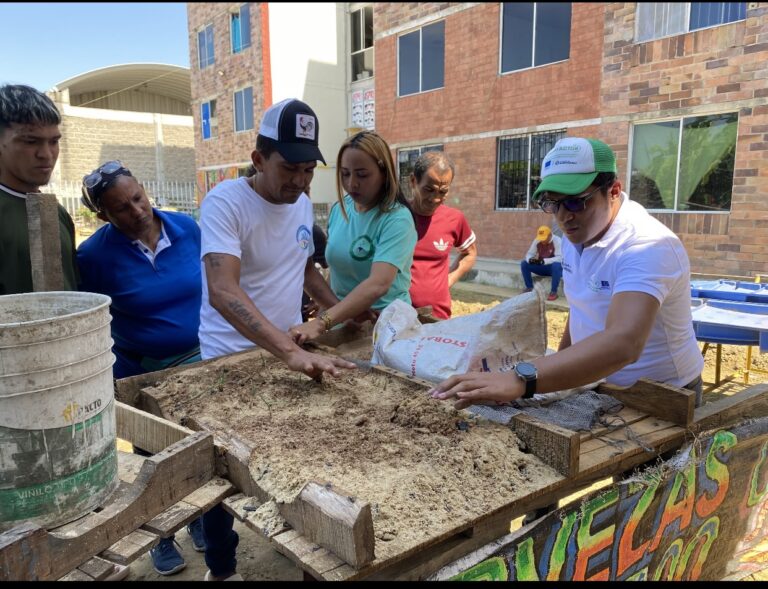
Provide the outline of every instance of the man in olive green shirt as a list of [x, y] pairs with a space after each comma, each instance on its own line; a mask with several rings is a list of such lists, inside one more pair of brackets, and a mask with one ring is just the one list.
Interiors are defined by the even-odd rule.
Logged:
[[[40, 192], [40, 187], [46, 185], [49, 181], [58, 157], [61, 119], [58, 111], [49, 97], [31, 87], [22, 85], [5, 85], [0, 87], [0, 295], [33, 292], [29, 240], [26, 211], [26, 193]], [[59, 204], [59, 238], [61, 242], [64, 288], [68, 290], [77, 290], [77, 277], [75, 250], [75, 233], [73, 221], [65, 209]]]

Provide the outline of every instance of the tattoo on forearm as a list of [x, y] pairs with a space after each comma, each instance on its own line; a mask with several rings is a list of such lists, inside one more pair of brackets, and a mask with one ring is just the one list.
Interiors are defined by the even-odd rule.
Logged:
[[205, 258], [207, 264], [212, 268], [217, 268], [221, 266], [221, 256], [217, 254], [208, 254]]
[[262, 323], [254, 318], [248, 308], [239, 301], [234, 300], [228, 303], [229, 310], [242, 322], [250, 329], [256, 332], [261, 331]]

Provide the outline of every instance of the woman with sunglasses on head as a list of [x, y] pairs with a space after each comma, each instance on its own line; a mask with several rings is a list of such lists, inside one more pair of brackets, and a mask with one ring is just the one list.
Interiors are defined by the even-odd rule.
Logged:
[[[110, 295], [111, 331], [115, 360], [113, 376], [118, 379], [201, 360], [198, 333], [202, 290], [200, 256], [201, 234], [197, 223], [188, 215], [154, 209], [142, 186], [127, 168], [118, 161], [109, 161], [83, 178], [82, 203], [106, 224], [80, 245], [77, 251], [77, 261], [81, 279], [79, 290]], [[150, 551], [155, 570], [163, 576], [180, 572], [186, 565], [171, 537], [163, 539]], [[188, 526], [195, 550], [205, 550], [200, 517]], [[149, 455], [136, 448], [138, 454]]]
[[314, 339], [338, 324], [351, 320], [374, 319], [381, 310], [397, 298], [411, 304], [409, 292], [411, 281], [410, 273], [417, 237], [413, 216], [397, 180], [394, 163], [389, 147], [383, 138], [373, 131], [363, 131], [349, 138], [342, 144], [337, 159], [337, 188], [338, 202], [332, 207], [328, 222], [328, 237], [325, 254], [330, 271], [330, 286], [339, 302], [327, 308], [315, 319], [291, 328], [290, 333], [298, 343]]
[[701, 405], [703, 360], [694, 334], [690, 304], [690, 267], [687, 254], [679, 238], [638, 204], [629, 200], [617, 178], [615, 154], [605, 143], [594, 139], [564, 138], [543, 158], [542, 181], [535, 194], [543, 211], [554, 215], [563, 233], [563, 274], [570, 311], [569, 318], [557, 353], [517, 364], [510, 373], [477, 373], [454, 376], [439, 384], [433, 391], [433, 397], [443, 399], [454, 398], [458, 408], [485, 401], [509, 402], [524, 397], [586, 385], [604, 379], [613, 384], [627, 388], [642, 377], [695, 391], [697, 405]]

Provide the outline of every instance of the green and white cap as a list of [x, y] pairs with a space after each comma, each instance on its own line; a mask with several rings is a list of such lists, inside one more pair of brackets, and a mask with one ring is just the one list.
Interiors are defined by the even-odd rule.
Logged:
[[533, 196], [535, 200], [541, 192], [551, 192], [569, 195], [575, 195], [583, 193], [594, 181], [597, 175], [602, 172], [617, 172], [615, 155], [610, 147], [601, 140], [569, 137], [559, 140], [552, 149], [548, 152], [543, 161], [541, 174], [542, 180]]

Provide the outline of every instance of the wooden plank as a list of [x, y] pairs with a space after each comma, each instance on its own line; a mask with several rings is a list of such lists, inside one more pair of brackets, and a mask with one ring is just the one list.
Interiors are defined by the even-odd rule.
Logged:
[[429, 390], [433, 388], [436, 384], [427, 380], [404, 373], [384, 365], [372, 365], [372, 370], [390, 375], [395, 376], [401, 379], [404, 379], [422, 386]]
[[768, 383], [754, 385], [731, 395], [706, 404], [696, 409], [694, 422], [691, 427], [694, 432], [703, 431], [722, 427], [740, 422], [746, 419], [768, 416]]
[[189, 420], [190, 427], [213, 434], [215, 444], [217, 448], [217, 458], [216, 462], [217, 474], [227, 479], [241, 492], [248, 496], [256, 496], [260, 502], [268, 501], [271, 497], [260, 488], [252, 479], [249, 468], [250, 458], [253, 452], [253, 447], [231, 432], [231, 428], [220, 422], [207, 416], [197, 416]]
[[114, 564], [97, 556], [95, 556], [79, 566], [77, 570], [79, 570], [88, 575], [94, 580], [98, 581], [103, 580], [114, 572]]
[[107, 503], [99, 513], [92, 513], [74, 522], [49, 531], [49, 548], [51, 556], [51, 566], [48, 572], [43, 571], [36, 578], [41, 580], [56, 579], [117, 542], [132, 531], [186, 496], [213, 476], [213, 437], [204, 433], [195, 433], [155, 455], [146, 458], [141, 471], [128, 492]]
[[623, 388], [604, 383], [598, 386], [597, 392], [603, 394], [609, 394], [626, 405], [679, 425], [688, 426], [693, 422], [695, 406], [695, 392], [686, 389], [642, 378], [629, 388]]
[[305, 486], [293, 502], [279, 505], [280, 512], [292, 527], [312, 542], [329, 549], [345, 562], [358, 569], [374, 560], [375, 539], [370, 504], [352, 496], [333, 486], [310, 481]]
[[604, 416], [612, 424], [609, 426], [597, 426], [586, 432], [580, 432], [580, 439], [582, 443], [590, 439], [601, 436], [615, 429], [627, 426], [642, 420], [648, 417], [647, 413], [628, 407], [623, 407], [618, 413]]
[[[311, 542], [294, 530], [275, 536], [272, 540], [275, 545], [276, 550], [291, 560], [304, 570], [308, 572], [317, 579], [326, 579], [326, 573], [333, 572], [332, 580], [347, 580], [355, 577], [356, 570], [325, 548]], [[314, 553], [323, 553], [323, 558], [308, 561], [307, 557]]]
[[43, 577], [50, 576], [51, 562], [50, 548], [48, 542], [48, 534], [42, 527], [29, 523], [22, 523], [0, 535], [0, 581], [30, 581]]
[[115, 563], [125, 565], [129, 564], [145, 553], [153, 547], [159, 542], [160, 538], [156, 535], [141, 529], [138, 529], [125, 536], [105, 550], [99, 555]]
[[[647, 451], [636, 441], [626, 439], [626, 434], [621, 431], [610, 433], [602, 439], [590, 440], [583, 445], [580, 461], [580, 469], [579, 476], [583, 477], [591, 472], [599, 475], [612, 474], [621, 474], [633, 467], [643, 463], [672, 448], [678, 447], [684, 442], [686, 430], [678, 426], [670, 424], [666, 426], [659, 424], [656, 418], [649, 418], [632, 426], [634, 434], [641, 443], [652, 451]], [[622, 444], [621, 450], [608, 444], [605, 438]]]
[[571, 476], [578, 472], [579, 466], [580, 433], [576, 432], [548, 423], [524, 414], [518, 414], [513, 417], [513, 428], [518, 438], [524, 442], [530, 452], [538, 457], [547, 464], [565, 476]]
[[118, 476], [120, 480], [126, 483], [132, 483], [137, 477], [144, 463], [145, 457], [128, 452], [118, 451]]
[[354, 342], [362, 342], [369, 346], [372, 346], [373, 323], [367, 322], [359, 329], [348, 324], [342, 324], [316, 338], [312, 343], [333, 348], [337, 348], [343, 345], [350, 344]]
[[190, 435], [193, 431], [120, 402], [116, 402], [116, 409], [117, 437], [126, 440], [148, 452], [155, 454]]
[[203, 514], [223, 501], [227, 497], [236, 492], [235, 487], [228, 481], [219, 477], [213, 477], [212, 479], [185, 497], [183, 501], [188, 504], [199, 508]]
[[200, 509], [183, 501], [179, 501], [143, 525], [140, 529], [156, 535], [162, 538], [166, 538], [172, 535], [177, 531], [190, 522], [198, 518], [203, 513]]
[[74, 569], [59, 579], [59, 581], [69, 581], [82, 582], [95, 581], [92, 577], [83, 572], [78, 569]]
[[[263, 350], [254, 348], [222, 357], [199, 361], [191, 365], [184, 365], [116, 380], [115, 385], [115, 399], [127, 405], [152, 413], [143, 404], [142, 389], [155, 385], [161, 380], [172, 378], [174, 374], [182, 372], [187, 373], [193, 370], [207, 371], [211, 364], [223, 362], [227, 364], [234, 363], [251, 356], [258, 357], [268, 353]], [[153, 413], [158, 417], [163, 417], [158, 413]]]
[[261, 505], [255, 498], [247, 496], [241, 493], [237, 493], [225, 499], [222, 502], [224, 509], [234, 516], [238, 521], [244, 522], [252, 512], [256, 510]]
[[26, 210], [33, 291], [64, 291], [64, 280], [58, 212], [58, 203], [55, 194], [37, 193], [27, 193], [26, 198]]

